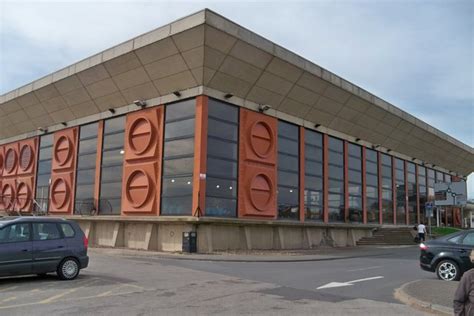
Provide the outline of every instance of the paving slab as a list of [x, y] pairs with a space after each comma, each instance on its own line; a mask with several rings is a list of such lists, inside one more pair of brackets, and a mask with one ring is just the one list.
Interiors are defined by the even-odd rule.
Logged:
[[453, 300], [454, 294], [460, 282], [454, 281], [430, 280], [424, 279], [426, 280], [416, 280], [405, 284], [396, 291], [395, 295], [397, 299], [409, 305], [423, 309], [427, 309], [442, 315], [453, 315]]

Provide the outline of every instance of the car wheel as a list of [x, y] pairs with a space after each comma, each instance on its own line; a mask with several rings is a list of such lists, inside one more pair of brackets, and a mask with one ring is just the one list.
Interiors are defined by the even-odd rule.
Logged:
[[79, 266], [78, 261], [73, 258], [65, 258], [59, 265], [57, 269], [57, 273], [60, 279], [65, 280], [72, 280], [76, 278], [79, 274], [80, 269]]
[[446, 281], [456, 281], [460, 279], [461, 273], [459, 266], [453, 261], [451, 260], [443, 260], [438, 263], [436, 270], [437, 275], [439, 279]]

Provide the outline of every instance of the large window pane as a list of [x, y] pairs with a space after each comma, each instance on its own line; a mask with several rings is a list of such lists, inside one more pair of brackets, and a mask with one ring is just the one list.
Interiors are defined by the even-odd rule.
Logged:
[[167, 105], [165, 109], [165, 134], [163, 170], [161, 210], [163, 215], [192, 215], [192, 179], [194, 168], [194, 149], [195, 99], [191, 99]]
[[213, 117], [235, 123], [238, 123], [238, 115], [239, 111], [238, 107], [233, 106], [229, 105], [217, 100], [213, 99], [209, 99], [208, 102], [208, 113], [209, 117]]
[[192, 138], [186, 138], [188, 139], [183, 139], [170, 141], [166, 141], [165, 144], [165, 158], [167, 158], [179, 156], [192, 156], [194, 152], [194, 139]]
[[175, 177], [173, 178], [167, 178], [163, 179], [163, 183], [162, 196], [183, 196], [192, 195], [192, 177]]
[[193, 172], [193, 166], [194, 160], [193, 156], [188, 158], [182, 158], [178, 159], [166, 160], [164, 162], [164, 174], [166, 177], [170, 177], [174, 175], [181, 175], [192, 174]]
[[104, 120], [104, 131], [102, 155], [101, 178], [99, 209], [99, 214], [104, 215], [118, 215], [121, 211], [121, 198], [123, 157], [125, 120], [125, 116]]
[[220, 158], [235, 160], [237, 160], [238, 154], [238, 148], [237, 143], [231, 143], [231, 142], [208, 137], [208, 155]]
[[190, 100], [181, 101], [176, 103], [168, 104], [166, 107], [166, 122], [167, 122], [184, 118], [189, 117], [193, 117], [195, 114], [195, 99], [188, 99]]
[[279, 218], [286, 219], [299, 219], [299, 201], [298, 197], [299, 177], [299, 127], [295, 125], [280, 121], [278, 123], [278, 193], [277, 200], [278, 204]]
[[165, 134], [165, 140], [177, 138], [194, 135], [195, 131], [195, 118], [191, 118], [186, 120], [167, 123], [166, 125]]

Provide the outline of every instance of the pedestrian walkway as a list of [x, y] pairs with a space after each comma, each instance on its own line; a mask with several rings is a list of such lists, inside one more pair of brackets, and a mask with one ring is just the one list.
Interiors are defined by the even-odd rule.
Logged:
[[430, 310], [443, 315], [453, 315], [453, 298], [459, 282], [451, 281], [444, 281], [433, 279], [428, 280], [418, 280], [407, 283], [397, 290], [395, 295], [397, 299], [405, 303], [418, 308]]

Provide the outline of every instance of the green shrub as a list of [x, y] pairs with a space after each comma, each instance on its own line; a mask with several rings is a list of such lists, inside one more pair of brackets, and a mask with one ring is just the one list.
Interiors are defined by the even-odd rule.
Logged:
[[432, 233], [433, 235], [442, 236], [457, 232], [461, 230], [461, 229], [450, 227], [432, 227]]

